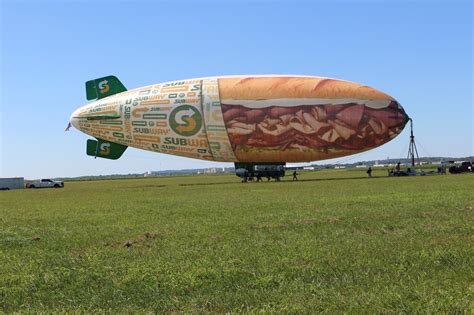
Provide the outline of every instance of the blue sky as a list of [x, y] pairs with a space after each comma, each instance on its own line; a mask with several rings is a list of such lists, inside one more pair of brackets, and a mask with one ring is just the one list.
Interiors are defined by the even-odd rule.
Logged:
[[[228, 166], [233, 164], [214, 163], [143, 151], [129, 148], [121, 159], [116, 161], [94, 159], [85, 155], [86, 135], [74, 130], [64, 133], [70, 114], [78, 107], [86, 103], [84, 81], [114, 73], [129, 88], [167, 81], [196, 77], [237, 74], [296, 74], [332, 77], [363, 83], [381, 90], [395, 97], [414, 120], [421, 155], [461, 157], [473, 154], [472, 55], [472, 2], [440, 1], [401, 2], [352, 1], [302, 2], [294, 1], [224, 2], [184, 1], [166, 2], [138, 1], [120, 2], [98, 1], [5, 1], [1, 2], [1, 49], [0, 176], [22, 176], [30, 178], [145, 172], [149, 170]], [[408, 135], [406, 130], [390, 143], [356, 157], [352, 161], [406, 156]]]

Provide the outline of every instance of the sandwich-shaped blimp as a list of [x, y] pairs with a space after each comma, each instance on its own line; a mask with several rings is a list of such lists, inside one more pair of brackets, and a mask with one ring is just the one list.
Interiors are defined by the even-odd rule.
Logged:
[[113, 75], [86, 82], [87, 99], [94, 100], [72, 113], [70, 120], [72, 126], [97, 139], [88, 141], [87, 151], [89, 155], [114, 159], [119, 158], [128, 146], [151, 151], [213, 161], [261, 163], [308, 162], [350, 155], [377, 147], [396, 137], [404, 128], [408, 117], [401, 105], [392, 97], [385, 93], [365, 85], [336, 79], [304, 76], [247, 75], [243, 76], [213, 77], [184, 80], [157, 84], [126, 91], [122, 83]]

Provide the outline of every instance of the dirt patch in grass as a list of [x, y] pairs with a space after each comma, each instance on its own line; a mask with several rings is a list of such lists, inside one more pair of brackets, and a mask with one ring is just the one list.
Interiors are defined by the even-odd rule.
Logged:
[[119, 248], [123, 247], [127, 248], [136, 247], [151, 247], [154, 239], [158, 238], [158, 234], [154, 232], [147, 232], [135, 238], [117, 242], [106, 243], [103, 245], [114, 248]]

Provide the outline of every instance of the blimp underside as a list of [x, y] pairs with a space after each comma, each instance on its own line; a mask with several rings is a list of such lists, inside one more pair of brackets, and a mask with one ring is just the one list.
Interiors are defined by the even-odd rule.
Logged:
[[373, 88], [350, 82], [326, 78], [290, 76], [256, 76], [222, 77], [195, 79], [165, 83], [127, 91], [116, 77], [111, 76], [86, 82], [88, 99], [98, 99], [77, 110], [71, 117], [71, 123], [80, 130], [98, 139], [88, 143], [88, 154], [108, 158], [118, 158], [127, 146], [153, 151], [213, 161], [245, 163], [282, 164], [286, 162], [306, 162], [333, 158], [365, 151], [387, 142], [401, 132], [408, 119], [403, 109], [395, 99]]

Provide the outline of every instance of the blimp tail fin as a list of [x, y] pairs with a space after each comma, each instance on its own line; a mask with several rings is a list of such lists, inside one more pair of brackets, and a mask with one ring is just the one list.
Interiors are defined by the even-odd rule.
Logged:
[[103, 98], [126, 91], [128, 90], [125, 87], [121, 82], [116, 76], [111, 75], [109, 76], [103, 77], [92, 80], [90, 80], [85, 83], [86, 87], [86, 94], [87, 100], [91, 100]]
[[87, 142], [87, 155], [97, 157], [114, 160], [119, 159], [127, 148], [127, 146], [120, 144], [100, 139], [95, 140], [89, 139]]

